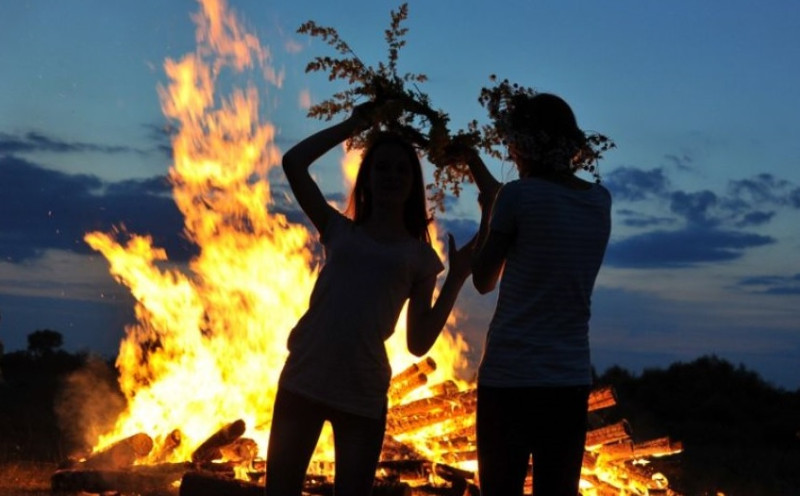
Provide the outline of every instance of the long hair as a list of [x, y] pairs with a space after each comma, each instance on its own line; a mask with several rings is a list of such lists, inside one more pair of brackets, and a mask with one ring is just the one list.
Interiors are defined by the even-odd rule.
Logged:
[[371, 170], [373, 166], [375, 152], [380, 146], [393, 144], [399, 146], [403, 149], [412, 165], [412, 183], [410, 193], [404, 204], [404, 225], [411, 235], [420, 240], [430, 243], [430, 236], [428, 230], [428, 225], [431, 220], [428, 214], [421, 163], [413, 145], [399, 135], [386, 132], [381, 132], [371, 139], [369, 144], [363, 155], [362, 159], [350, 197], [346, 213], [356, 224], [360, 224], [367, 220], [372, 213], [372, 193], [369, 187]]

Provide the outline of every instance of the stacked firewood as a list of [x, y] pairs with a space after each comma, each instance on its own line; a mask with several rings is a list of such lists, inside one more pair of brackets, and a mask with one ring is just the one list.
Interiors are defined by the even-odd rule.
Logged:
[[[431, 385], [428, 379], [437, 366], [431, 358], [426, 358], [394, 376], [390, 388], [386, 436], [373, 492], [374, 496], [445, 495], [479, 495], [479, 482], [474, 470], [477, 460], [475, 426], [476, 388], [460, 389], [453, 380]], [[258, 444], [245, 436], [246, 426], [244, 420], [236, 420], [222, 427], [193, 450], [190, 460], [178, 463], [165, 462], [185, 440], [179, 429], [173, 430], [155, 442], [148, 434], [138, 433], [121, 440], [96, 453], [66, 463], [51, 476], [53, 492], [69, 492], [135, 494], [146, 496], [262, 496], [264, 489], [264, 461], [258, 458]], [[636, 443], [632, 439], [630, 426], [625, 420], [587, 431], [586, 449], [582, 479], [593, 489], [585, 494], [620, 495], [672, 494], [665, 479], [650, 475], [631, 461], [678, 453], [682, 445], [665, 438]], [[332, 495], [332, 478], [328, 475], [308, 475], [304, 489], [307, 495]], [[591, 391], [588, 408], [590, 412], [614, 406], [616, 402], [614, 391], [607, 387]], [[326, 473], [336, 470], [332, 465]], [[528, 485], [533, 481], [529, 474]]]

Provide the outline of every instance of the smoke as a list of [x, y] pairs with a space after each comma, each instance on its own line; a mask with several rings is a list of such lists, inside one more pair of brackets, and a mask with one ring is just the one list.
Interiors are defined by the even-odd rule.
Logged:
[[125, 408], [126, 401], [117, 384], [117, 374], [109, 363], [96, 356], [88, 356], [84, 367], [66, 377], [62, 389], [55, 399], [54, 406], [60, 429], [70, 446], [77, 446], [87, 450], [96, 444], [101, 434], [105, 433], [112, 429], [117, 418]]

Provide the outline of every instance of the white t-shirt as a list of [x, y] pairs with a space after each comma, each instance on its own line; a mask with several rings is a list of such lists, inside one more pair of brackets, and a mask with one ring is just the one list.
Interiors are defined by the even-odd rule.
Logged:
[[311, 294], [309, 308], [293, 329], [288, 340], [289, 356], [281, 374], [280, 385], [288, 390], [347, 412], [374, 418], [380, 417], [385, 406], [391, 373], [384, 342], [393, 332], [401, 310], [415, 284], [443, 270], [443, 265], [431, 246], [423, 241], [380, 242], [371, 237], [349, 219], [339, 214], [331, 216], [321, 237], [326, 259]]
[[481, 385], [497, 387], [569, 386], [591, 384], [591, 364], [588, 335], [592, 291], [610, 235], [610, 193], [597, 183], [586, 190], [578, 190], [537, 178], [525, 178], [503, 185], [496, 199], [490, 225], [491, 230], [503, 233], [513, 238], [501, 277], [497, 306], [491, 322], [477, 379]]

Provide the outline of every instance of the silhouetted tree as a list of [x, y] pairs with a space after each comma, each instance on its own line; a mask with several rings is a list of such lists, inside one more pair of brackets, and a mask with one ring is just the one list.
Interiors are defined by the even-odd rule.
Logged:
[[28, 335], [28, 351], [32, 354], [39, 357], [51, 354], [63, 346], [63, 337], [59, 332], [47, 329], [38, 330]]

